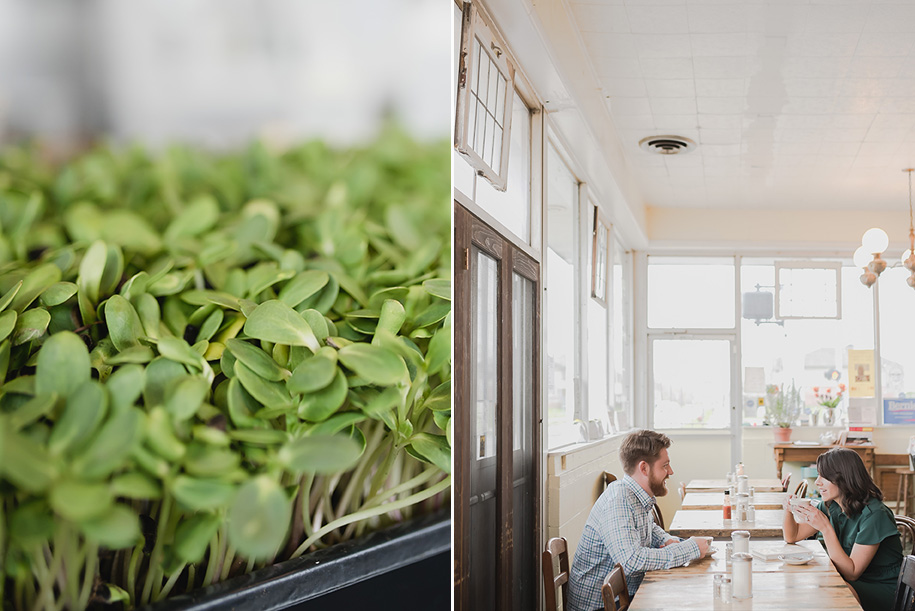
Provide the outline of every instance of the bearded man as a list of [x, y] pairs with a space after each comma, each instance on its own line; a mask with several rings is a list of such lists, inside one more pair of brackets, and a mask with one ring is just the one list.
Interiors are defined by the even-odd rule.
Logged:
[[630, 596], [634, 595], [642, 581], [646, 571], [672, 568], [704, 556], [709, 550], [708, 539], [694, 537], [684, 540], [671, 536], [653, 521], [653, 506], [657, 497], [667, 495], [666, 480], [673, 474], [668, 451], [672, 441], [665, 435], [651, 430], [633, 430], [623, 441], [619, 454], [625, 476], [609, 485], [593, 506], [578, 545], [570, 571], [569, 611], [591, 611], [604, 609], [600, 586], [618, 561], [623, 568]]

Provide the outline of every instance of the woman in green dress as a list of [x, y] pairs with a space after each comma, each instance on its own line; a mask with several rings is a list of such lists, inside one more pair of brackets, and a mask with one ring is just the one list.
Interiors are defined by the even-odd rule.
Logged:
[[897, 580], [902, 560], [902, 548], [893, 513], [882, 501], [883, 495], [870, 476], [860, 456], [852, 450], [845, 448], [833, 448], [817, 458], [818, 475], [815, 484], [822, 498], [820, 506], [800, 505], [792, 508], [803, 522], [798, 524], [787, 509], [790, 498], [785, 501], [786, 510], [783, 525], [785, 542], [791, 543], [808, 538], [817, 532], [834, 566], [851, 587], [865, 611], [880, 611], [892, 608]]

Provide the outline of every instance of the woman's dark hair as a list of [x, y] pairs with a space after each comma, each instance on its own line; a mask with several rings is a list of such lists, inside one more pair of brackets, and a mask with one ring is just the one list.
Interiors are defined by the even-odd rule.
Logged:
[[871, 477], [859, 455], [851, 449], [845, 448], [834, 448], [817, 457], [817, 469], [820, 476], [837, 486], [841, 495], [846, 515], [855, 516], [862, 512], [867, 502], [872, 498], [883, 501], [883, 494]]

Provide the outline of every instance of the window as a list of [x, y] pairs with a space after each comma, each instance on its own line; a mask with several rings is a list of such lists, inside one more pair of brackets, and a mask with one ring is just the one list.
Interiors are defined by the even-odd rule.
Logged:
[[497, 39], [479, 11], [476, 4], [465, 3], [463, 12], [457, 98], [457, 111], [455, 125], [455, 142], [458, 150], [469, 158], [471, 164], [499, 190], [504, 190], [506, 186], [512, 113], [511, 95], [513, 91], [514, 68], [508, 58], [505, 45]]
[[[591, 286], [590, 297], [587, 301], [587, 331], [584, 335], [583, 340], [587, 346], [588, 391], [587, 420], [600, 420], [605, 431], [609, 430], [610, 418], [610, 388], [613, 380], [610, 374], [610, 344], [609, 311], [607, 305], [608, 283], [609, 227], [598, 208], [593, 202], [589, 202], [587, 207], [591, 212], [588, 217], [590, 239], [587, 244], [590, 250], [588, 279]], [[598, 290], [594, 290], [597, 279]]]
[[814, 263], [810, 262], [780, 262], [776, 263], [776, 277], [778, 281], [775, 285], [776, 318], [841, 318], [841, 302], [839, 298], [841, 283], [840, 269], [841, 264], [833, 262]]
[[577, 405], [577, 388], [576, 355], [578, 348], [575, 323], [579, 309], [577, 273], [579, 266], [576, 255], [576, 234], [579, 184], [551, 142], [547, 152], [547, 210], [546, 293], [546, 342], [549, 433], [551, 448], [578, 440], [577, 429], [573, 426]]
[[[793, 383], [801, 390], [801, 420], [817, 419], [821, 410], [817, 400], [815, 388], [822, 392], [830, 388], [834, 395], [840, 384], [847, 384], [848, 349], [874, 349], [873, 332], [874, 328], [873, 295], [858, 282], [859, 269], [850, 264], [834, 264], [835, 274], [834, 285], [840, 288], [841, 318], [815, 318], [778, 319], [772, 314], [771, 305], [774, 301], [776, 270], [786, 270], [784, 263], [771, 258], [743, 258], [741, 264], [742, 317], [741, 334], [743, 377], [743, 422], [747, 425], [758, 425], [765, 421], [764, 397], [768, 385], [780, 386]], [[835, 301], [835, 288], [824, 293], [820, 284], [819, 288], [799, 289], [811, 291], [810, 303], [822, 305], [826, 293]], [[807, 261], [803, 265], [809, 269], [828, 269], [830, 262]], [[800, 304], [803, 308], [795, 311], [814, 312], [809, 305]], [[840, 408], [847, 406], [847, 392]], [[760, 304], [768, 303], [769, 310]]]
[[[906, 284], [906, 280], [910, 273], [902, 267], [886, 268], [873, 288], [879, 290], [879, 307], [881, 370], [881, 383], [883, 400], [915, 399], [915, 353], [912, 349], [912, 340], [915, 336], [915, 291]], [[862, 285], [855, 280], [855, 288], [866, 291]]]
[[630, 292], [631, 283], [632, 255], [625, 249], [614, 232], [612, 242], [611, 264], [612, 268], [610, 292], [611, 304], [611, 333], [612, 357], [611, 361], [612, 399], [611, 412], [609, 416], [612, 430], [619, 431], [628, 430], [632, 423], [631, 394], [631, 362], [632, 338], [631, 299]]
[[701, 258], [648, 256], [648, 327], [653, 328], [690, 328], [729, 329], [735, 326], [734, 294], [735, 290], [735, 270], [733, 258]]

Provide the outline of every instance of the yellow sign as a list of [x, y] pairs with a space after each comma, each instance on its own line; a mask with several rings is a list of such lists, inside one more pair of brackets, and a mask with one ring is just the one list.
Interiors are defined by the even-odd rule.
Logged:
[[850, 349], [848, 352], [848, 365], [849, 397], [875, 397], [874, 364], [874, 350], [854, 350]]

